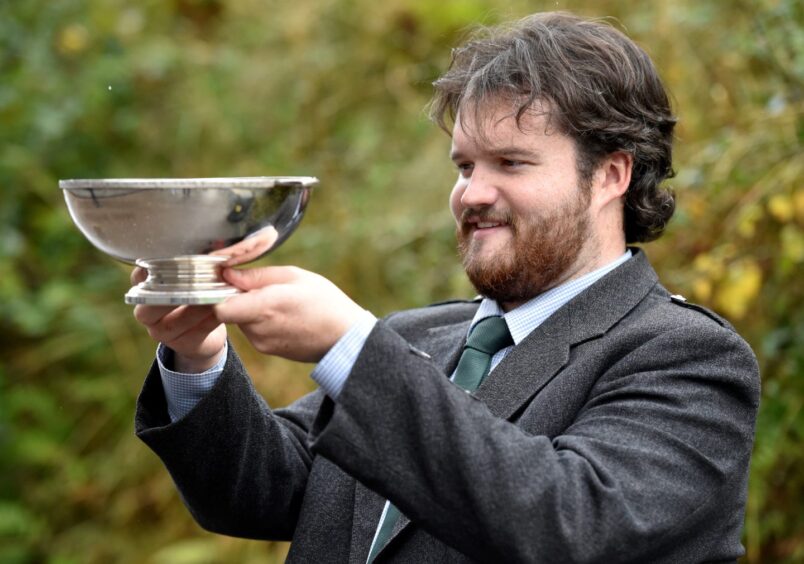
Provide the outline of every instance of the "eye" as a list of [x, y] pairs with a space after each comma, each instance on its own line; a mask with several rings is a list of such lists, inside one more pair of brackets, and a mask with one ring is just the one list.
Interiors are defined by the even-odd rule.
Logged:
[[509, 159], [501, 159], [501, 165], [506, 168], [516, 168], [522, 166], [526, 164], [524, 161], [513, 160]]
[[456, 162], [455, 165], [458, 170], [462, 176], [466, 177], [470, 176], [474, 167], [473, 163], [469, 162]]

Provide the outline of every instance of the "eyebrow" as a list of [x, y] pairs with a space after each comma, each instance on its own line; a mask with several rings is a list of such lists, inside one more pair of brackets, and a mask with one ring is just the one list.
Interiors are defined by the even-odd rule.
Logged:
[[[487, 150], [483, 150], [482, 153], [493, 156], [509, 158], [520, 158], [536, 160], [540, 158], [540, 153], [536, 151], [532, 151], [517, 147], [501, 147], [497, 148], [492, 148]], [[465, 159], [465, 155], [459, 150], [452, 150], [450, 156], [451, 160], [456, 161]]]

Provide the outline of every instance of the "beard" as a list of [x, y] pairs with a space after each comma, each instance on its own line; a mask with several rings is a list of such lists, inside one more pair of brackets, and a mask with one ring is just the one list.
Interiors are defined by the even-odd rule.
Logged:
[[[588, 209], [590, 199], [588, 191], [580, 187], [577, 197], [544, 215], [516, 218], [509, 211], [501, 213], [490, 210], [465, 209], [456, 232], [459, 253], [466, 273], [477, 292], [500, 303], [523, 303], [561, 283], [577, 260], [590, 236]], [[465, 221], [469, 215], [479, 217], [481, 221], [504, 222], [511, 231], [512, 241], [503, 251], [491, 257], [482, 257], [481, 241], [474, 241], [472, 237], [473, 225]]]

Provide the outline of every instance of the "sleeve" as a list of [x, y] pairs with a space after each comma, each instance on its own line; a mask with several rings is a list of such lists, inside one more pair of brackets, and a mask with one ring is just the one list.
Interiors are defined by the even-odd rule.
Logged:
[[223, 371], [212, 387], [185, 416], [175, 422], [171, 421], [158, 367], [154, 363], [138, 399], [135, 420], [136, 433], [160, 458], [170, 473], [186, 506], [201, 526], [210, 531], [233, 536], [275, 540], [289, 540], [295, 528], [313, 458], [307, 443], [307, 434], [324, 396], [320, 391], [313, 392], [284, 409], [272, 410], [254, 388], [233, 348], [229, 347]]
[[383, 322], [377, 322], [337, 402], [325, 400], [311, 432], [311, 448], [396, 504], [410, 519], [452, 547], [481, 561], [529, 562], [670, 561], [691, 560], [687, 547], [707, 534], [710, 547], [718, 543], [708, 523], [743, 518], [723, 515], [744, 501], [744, 489], [753, 438], [753, 428], [758, 402], [758, 372], [752, 351], [737, 335], [715, 326], [693, 331], [683, 327], [660, 333], [630, 346], [632, 351], [610, 361], [571, 424], [555, 438], [530, 433], [518, 424], [495, 417], [485, 404], [453, 385], [431, 361], [411, 353], [408, 343]]
[[228, 353], [228, 340], [225, 345], [223, 355], [216, 365], [201, 373], [187, 374], [174, 371], [167, 367], [172, 365], [173, 351], [160, 343], [157, 349], [156, 359], [167, 404], [168, 413], [172, 422], [179, 420], [194, 408], [198, 402], [211, 390], [222, 373]]
[[377, 320], [375, 316], [366, 310], [363, 316], [350, 329], [330, 350], [319, 362], [311, 374], [311, 378], [318, 383], [327, 395], [334, 399], [338, 398], [365, 342], [372, 330]]

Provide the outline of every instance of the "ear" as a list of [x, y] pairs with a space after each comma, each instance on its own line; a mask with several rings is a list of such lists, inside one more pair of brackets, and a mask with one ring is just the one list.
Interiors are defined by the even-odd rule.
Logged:
[[596, 181], [593, 196], [601, 209], [614, 200], [619, 200], [626, 192], [630, 184], [633, 165], [633, 154], [623, 151], [619, 151], [610, 154], [602, 161], [596, 173]]

